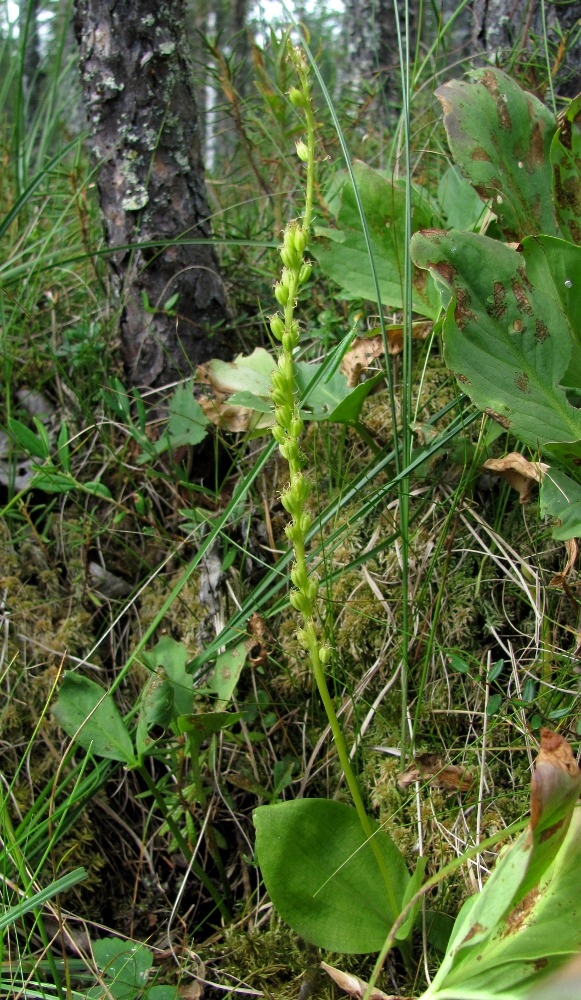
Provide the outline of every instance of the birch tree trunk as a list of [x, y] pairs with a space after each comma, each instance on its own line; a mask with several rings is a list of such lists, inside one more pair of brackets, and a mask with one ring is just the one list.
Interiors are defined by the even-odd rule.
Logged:
[[[91, 135], [91, 147], [99, 165], [98, 184], [108, 246], [121, 248], [109, 256], [114, 286], [120, 297], [120, 335], [129, 384], [140, 387], [160, 386], [191, 373], [197, 364], [211, 356], [231, 355], [225, 324], [229, 321], [227, 298], [212, 245], [187, 245], [178, 239], [208, 238], [211, 234], [199, 140], [191, 64], [184, 36], [184, 0], [76, 0], [75, 28], [80, 48], [82, 79]], [[130, 245], [176, 240], [171, 246], [127, 249]], [[163, 309], [166, 302], [178, 295], [171, 310]]]

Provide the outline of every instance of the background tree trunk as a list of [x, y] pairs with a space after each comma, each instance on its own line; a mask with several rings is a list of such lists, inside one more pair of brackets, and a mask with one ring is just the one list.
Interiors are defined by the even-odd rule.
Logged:
[[[141, 242], [210, 236], [192, 73], [184, 32], [185, 16], [183, 0], [76, 0], [75, 28], [80, 47], [82, 78], [94, 153], [99, 164], [98, 185], [109, 246], [118, 247]], [[164, 249], [121, 250], [110, 257], [115, 286], [121, 297], [121, 341], [130, 385], [158, 386], [190, 373], [197, 364], [211, 356], [228, 356], [231, 352], [224, 324], [229, 320], [227, 299], [214, 250], [210, 245], [190, 246], [178, 243]], [[164, 311], [164, 304], [175, 295], [179, 296], [171, 311]]]
[[[502, 65], [511, 53], [526, 53], [526, 59], [532, 57], [543, 62], [543, 72], [546, 72], [546, 59], [544, 50], [542, 8], [540, 0], [473, 0], [474, 24], [474, 53], [480, 52]], [[554, 69], [554, 80], [556, 89], [562, 96], [575, 96], [581, 89], [581, 40], [578, 25], [581, 14], [581, 0], [545, 3], [545, 19], [549, 44], [549, 60]], [[568, 42], [564, 50], [559, 50], [562, 39]]]

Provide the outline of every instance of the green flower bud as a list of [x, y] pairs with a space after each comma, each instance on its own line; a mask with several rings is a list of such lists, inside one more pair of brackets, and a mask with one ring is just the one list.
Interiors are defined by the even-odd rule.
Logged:
[[299, 417], [292, 417], [290, 425], [290, 433], [292, 437], [297, 438], [301, 436], [304, 426], [303, 420]]
[[297, 345], [298, 340], [294, 334], [290, 331], [285, 331], [285, 332], [282, 338], [282, 345], [284, 350], [288, 352], [292, 352]]
[[271, 432], [273, 437], [281, 447], [283, 445], [287, 438], [286, 431], [280, 426], [276, 425], [271, 428]]
[[308, 242], [308, 234], [303, 228], [297, 227], [294, 232], [294, 244], [296, 249], [298, 253], [302, 254], [305, 250], [307, 246]]
[[292, 545], [294, 545], [296, 541], [301, 539], [301, 534], [300, 530], [296, 524], [287, 524], [284, 529], [286, 535]]
[[308, 162], [309, 158], [309, 151], [307, 145], [301, 140], [296, 143], [296, 151], [297, 155], [302, 162]]
[[309, 498], [311, 491], [311, 487], [309, 482], [303, 475], [299, 474], [298, 475], [294, 475], [291, 481], [291, 488], [301, 504], [305, 502]]
[[301, 593], [298, 591], [294, 590], [289, 593], [289, 600], [292, 606], [300, 613], [307, 616], [311, 613], [311, 605], [308, 599]]
[[312, 271], [312, 265], [308, 262], [303, 264], [300, 270], [299, 275], [299, 283], [302, 284], [308, 281], [311, 275]]
[[285, 393], [285, 398], [289, 391], [289, 383], [285, 373], [276, 368], [272, 373], [271, 378], [271, 383], [274, 389], [284, 393]]
[[274, 288], [274, 293], [275, 297], [281, 306], [285, 307], [288, 302], [289, 296], [289, 289], [280, 283], [277, 283]]
[[295, 108], [300, 109], [304, 108], [306, 104], [306, 100], [302, 92], [296, 88], [293, 87], [289, 92], [289, 98], [291, 102]]
[[297, 629], [296, 636], [299, 643], [304, 649], [309, 649], [309, 637], [308, 632], [304, 629]]
[[297, 527], [303, 537], [306, 535], [312, 524], [312, 517], [305, 511], [300, 517], [297, 522]]
[[297, 257], [296, 250], [283, 246], [280, 251], [280, 255], [283, 263], [288, 269], [296, 269], [300, 264], [300, 257]]
[[273, 335], [280, 341], [285, 330], [285, 325], [283, 321], [279, 315], [275, 313], [270, 319], [270, 328]]
[[288, 513], [292, 514], [296, 506], [296, 501], [291, 491], [287, 490], [282, 493], [280, 500], [282, 505]]
[[329, 646], [320, 646], [319, 649], [319, 658], [322, 665], [325, 666], [331, 661], [332, 652]]
[[290, 574], [291, 580], [297, 589], [304, 590], [308, 585], [308, 578], [305, 569], [294, 565], [291, 569]]
[[276, 409], [275, 416], [276, 423], [288, 432], [293, 416], [293, 411], [291, 407], [288, 403], [284, 403]]

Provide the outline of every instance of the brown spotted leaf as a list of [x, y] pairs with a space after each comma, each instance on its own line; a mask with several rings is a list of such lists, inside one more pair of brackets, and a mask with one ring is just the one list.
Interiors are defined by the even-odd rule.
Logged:
[[[565, 247], [568, 266], [576, 265], [575, 275], [581, 273], [581, 249], [556, 239], [541, 241], [530, 238], [524, 240], [520, 252], [476, 233], [430, 231], [415, 233], [410, 247], [416, 265], [428, 269], [449, 292], [443, 330], [445, 357], [465, 393], [483, 410], [492, 411], [515, 436], [534, 449], [575, 467], [581, 455], [581, 412], [567, 400], [565, 378], [579, 334], [570, 326], [577, 307], [566, 308], [556, 287], [563, 283], [563, 293], [581, 296], [581, 279], [559, 279]], [[545, 275], [554, 275], [550, 283]]]
[[552, 169], [549, 155], [557, 124], [555, 117], [535, 96], [522, 90], [516, 82], [500, 70], [487, 67], [469, 74], [473, 81], [450, 80], [435, 92], [444, 109], [444, 122], [451, 151], [457, 164], [483, 199], [491, 199], [491, 207], [507, 237], [520, 239], [527, 235], [542, 233], [556, 236], [558, 232], [554, 204], [550, 194], [552, 182]]
[[562, 736], [544, 729], [532, 784], [532, 811], [530, 824], [509, 849], [501, 855], [482, 891], [465, 903], [455, 923], [444, 960], [422, 1000], [527, 1000], [540, 977], [555, 974], [581, 951], [581, 811], [576, 805], [581, 786], [581, 774], [571, 751]]

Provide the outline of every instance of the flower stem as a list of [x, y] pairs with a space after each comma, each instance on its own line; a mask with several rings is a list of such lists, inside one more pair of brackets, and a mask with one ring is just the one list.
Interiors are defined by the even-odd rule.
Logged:
[[294, 562], [290, 573], [293, 587], [288, 598], [302, 620], [297, 633], [298, 641], [309, 656], [317, 688], [326, 713], [343, 772], [364, 833], [374, 852], [384, 883], [391, 916], [395, 921], [399, 910], [388, 868], [372, 823], [365, 810], [358, 782], [352, 768], [344, 737], [327, 684], [325, 668], [330, 663], [332, 652], [328, 645], [320, 644], [316, 615], [319, 582], [315, 574], [309, 573], [305, 548], [307, 534], [312, 522], [308, 509], [310, 483], [302, 472], [305, 460], [300, 448], [303, 427], [295, 381], [294, 354], [300, 340], [300, 330], [295, 311], [298, 293], [311, 275], [311, 264], [305, 257], [313, 215], [315, 171], [315, 119], [312, 106], [309, 66], [301, 49], [290, 48], [290, 56], [297, 74], [299, 86], [291, 89], [289, 97], [294, 106], [304, 114], [307, 140], [297, 143], [297, 155], [306, 165], [305, 208], [301, 223], [293, 219], [286, 227], [280, 252], [283, 265], [280, 281], [275, 285], [274, 294], [284, 313], [270, 317], [271, 332], [281, 344], [276, 370], [272, 373], [272, 393], [275, 422], [273, 434], [289, 467], [289, 484], [282, 494], [281, 501], [291, 520], [285, 530], [294, 552]]

